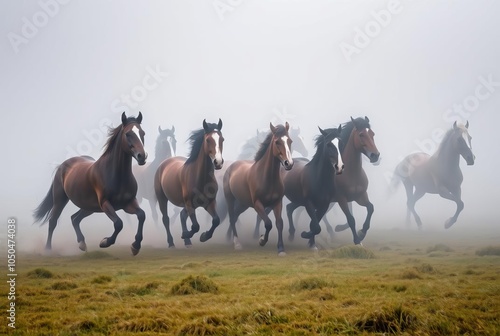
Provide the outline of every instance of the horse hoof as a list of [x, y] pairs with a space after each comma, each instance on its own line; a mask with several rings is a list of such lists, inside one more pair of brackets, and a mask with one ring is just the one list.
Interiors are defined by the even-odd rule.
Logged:
[[315, 245], [309, 247], [311, 251], [316, 252], [320, 251], [319, 250], [317, 246]]
[[259, 240], [259, 245], [261, 246], [265, 246], [267, 242], [267, 239], [266, 241], [264, 237], [262, 234]]
[[242, 250], [243, 248], [241, 244], [239, 243], [235, 243], [234, 245], [234, 249], [237, 250]]
[[80, 250], [85, 252], [87, 251], [87, 247], [85, 242], [83, 241], [79, 243], [79, 248]]
[[303, 231], [301, 234], [301, 237], [305, 239], [311, 239], [313, 236], [314, 235], [310, 232]]
[[135, 248], [133, 244], [131, 246], [131, 251], [133, 256], [137, 255], [139, 253], [140, 249], [141, 248]]
[[280, 252], [278, 252], [278, 256], [281, 257], [285, 257], [287, 255], [286, 252], [282, 251]]
[[366, 237], [366, 232], [365, 232], [361, 230], [357, 232], [360, 243], [363, 239], [364, 241], [365, 235]]
[[444, 228], [447, 229], [451, 227], [455, 222], [451, 217], [450, 219], [448, 219], [445, 223]]
[[170, 249], [175, 249], [175, 245], [173, 244], [171, 244], [167, 247]]
[[185, 244], [185, 247], [189, 249], [192, 248], [192, 244]]
[[203, 232], [200, 237], [200, 241], [203, 242], [205, 242], [211, 238], [211, 235], [209, 233], [205, 232]]
[[106, 248], [110, 246], [109, 241], [108, 243], [108, 238], [103, 238], [105, 239], [102, 239], [99, 245], [102, 248]]

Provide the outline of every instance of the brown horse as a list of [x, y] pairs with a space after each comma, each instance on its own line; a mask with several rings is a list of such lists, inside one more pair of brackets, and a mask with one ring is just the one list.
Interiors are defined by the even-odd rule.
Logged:
[[305, 206], [307, 213], [311, 219], [309, 232], [302, 232], [302, 237], [309, 240], [309, 247], [316, 248], [315, 243], [315, 235], [319, 234], [321, 230], [319, 222], [327, 211], [330, 203], [335, 193], [335, 175], [342, 173], [344, 168], [341, 155], [339, 155], [339, 138], [341, 133], [342, 127], [323, 130], [319, 127], [320, 133], [316, 138], [316, 152], [310, 162], [304, 159], [296, 160], [294, 169], [284, 175], [283, 181], [285, 189], [285, 195], [290, 201], [286, 208], [290, 225], [293, 227], [293, 222], [291, 214], [287, 209], [294, 209], [300, 206]]
[[236, 161], [228, 167], [223, 179], [224, 192], [228, 209], [231, 230], [234, 238], [234, 247], [239, 250], [242, 246], [239, 242], [235, 224], [240, 214], [252, 206], [265, 223], [265, 234], [260, 239], [260, 245], [264, 246], [267, 242], [272, 223], [264, 210], [269, 207], [273, 209], [276, 220], [276, 226], [278, 230], [278, 255], [285, 255], [282, 236], [283, 222], [281, 215], [282, 209], [282, 200], [284, 193], [284, 188], [280, 173], [280, 163], [287, 171], [293, 168], [293, 160], [291, 156], [291, 140], [288, 134], [289, 124], [286, 122], [285, 126], [281, 125], [274, 126], [270, 124], [271, 131], [261, 145], [255, 156], [255, 162], [244, 160]]
[[49, 221], [48, 235], [46, 249], [51, 249], [52, 234], [57, 224], [58, 219], [69, 200], [81, 209], [71, 216], [72, 223], [76, 233], [80, 250], [87, 251], [86, 243], [80, 228], [81, 220], [95, 212], [103, 212], [113, 221], [114, 231], [112, 235], [103, 239], [100, 243], [101, 248], [108, 247], [115, 243], [118, 233], [123, 229], [123, 221], [116, 215], [117, 210], [122, 209], [128, 213], [137, 215], [138, 221], [138, 230], [131, 248], [133, 255], [137, 254], [141, 247], [143, 224], [145, 220], [145, 214], [136, 201], [137, 183], [132, 173], [132, 158], [136, 159], [139, 165], [145, 165], [147, 155], [144, 150], [144, 132], [141, 127], [142, 115], [140, 111], [137, 118], [131, 117], [127, 118], [124, 111], [121, 119], [123, 124], [109, 131], [109, 135], [103, 155], [96, 161], [92, 158], [87, 156], [74, 157], [65, 161], [57, 168], [51, 188], [42, 202], [34, 212], [35, 221]]
[[158, 136], [156, 142], [154, 159], [142, 166], [133, 166], [134, 177], [136, 177], [138, 185], [137, 199], [140, 204], [143, 198], [144, 199], [148, 200], [150, 206], [153, 222], [158, 223], [158, 216], [156, 208], [157, 201], [154, 189], [154, 176], [160, 164], [166, 159], [175, 156], [176, 145], [175, 132], [175, 127], [164, 129], [164, 130], [158, 125]]
[[460, 213], [464, 209], [464, 204], [461, 198], [461, 185], [463, 180], [463, 176], [459, 166], [460, 156], [464, 158], [468, 165], [473, 165], [475, 160], [474, 154], [472, 153], [471, 138], [468, 131], [469, 123], [459, 125], [455, 122], [452, 128], [445, 135], [437, 151], [431, 156], [425, 153], [414, 153], [407, 156], [396, 168], [392, 183], [395, 188], [401, 180], [405, 186], [407, 197], [407, 210], [406, 223], [410, 224], [410, 215], [412, 213], [419, 228], [421, 228], [422, 224], [421, 220], [415, 210], [415, 203], [427, 193], [438, 194], [443, 198], [456, 202], [456, 213], [445, 222], [445, 228], [451, 227], [457, 220]]
[[[168, 201], [175, 205], [184, 208], [181, 212], [182, 236], [187, 247], [191, 245], [190, 238], [201, 229], [196, 217], [195, 208], [202, 207], [212, 216], [212, 227], [207, 231], [202, 233], [199, 241], [204, 242], [211, 238], [214, 231], [221, 221], [216, 210], [216, 196], [218, 189], [217, 181], [214, 175], [214, 169], [221, 169], [224, 161], [222, 157], [223, 143], [224, 139], [221, 132], [222, 122], [219, 118], [218, 124], [210, 124], [203, 120], [203, 129], [193, 132], [189, 138], [192, 146], [190, 155], [187, 159], [183, 157], [175, 157], [167, 159], [161, 163], [156, 172], [154, 180], [154, 186], [156, 197], [158, 201], [162, 215], [162, 220], [167, 233], [167, 240], [169, 247], [175, 247], [170, 230], [170, 220], [168, 214]], [[192, 223], [191, 231], [187, 231], [186, 222], [188, 215]]]

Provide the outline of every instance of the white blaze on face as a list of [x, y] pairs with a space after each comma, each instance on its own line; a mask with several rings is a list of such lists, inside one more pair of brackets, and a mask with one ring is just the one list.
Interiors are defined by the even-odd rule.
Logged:
[[344, 166], [341, 154], [340, 153], [339, 139], [338, 138], [334, 138], [331, 142], [337, 149], [338, 155], [338, 164], [339, 170], [342, 170], [343, 165]]
[[213, 159], [217, 162], [220, 163], [222, 162], [222, 153], [220, 149], [219, 142], [220, 137], [218, 133], [214, 132], [211, 135], [215, 142], [215, 155]]
[[134, 125], [132, 128], [132, 131], [136, 134], [138, 138], [141, 143], [142, 144], [143, 144], [142, 141], [140, 134], [140, 132], [137, 126]]
[[290, 149], [288, 145], [288, 136], [282, 136], [281, 139], [283, 142], [285, 147], [286, 155], [286, 160], [291, 164], [293, 162]]
[[172, 139], [174, 139], [170, 136], [168, 136], [167, 139], [168, 144], [169, 144], [171, 156], [174, 156], [175, 154], [172, 143]]

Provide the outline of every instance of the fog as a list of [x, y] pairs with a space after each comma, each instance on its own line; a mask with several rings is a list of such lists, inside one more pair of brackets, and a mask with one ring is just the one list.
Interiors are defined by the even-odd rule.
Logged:
[[[106, 138], [106, 127], [119, 124], [122, 111], [132, 116], [142, 111], [146, 148], [152, 161], [158, 128], [176, 127], [177, 155], [186, 155], [190, 147], [185, 141], [192, 130], [201, 128], [203, 119], [209, 122], [223, 119], [224, 160], [235, 160], [244, 142], [259, 130], [269, 130], [269, 123], [289, 122], [292, 127], [299, 127], [311, 157], [314, 152], [313, 141], [318, 129], [337, 126], [352, 117], [369, 116], [382, 159], [376, 167], [365, 160], [363, 164], [370, 181], [368, 192], [375, 209], [371, 229], [417, 230], [415, 224], [408, 228], [405, 223], [406, 199], [403, 187], [388, 197], [388, 180], [398, 162], [409, 153], [416, 151], [434, 152], [440, 131], [448, 130], [455, 121], [468, 122], [476, 161], [473, 167], [460, 162], [464, 178], [461, 194], [466, 207], [449, 234], [477, 230], [489, 235], [500, 235], [498, 197], [498, 151], [500, 116], [500, 3], [493, 1], [338, 1], [230, 0], [200, 1], [39, 1], [4, 1], [0, 15], [0, 91], [3, 121], [2, 129], [3, 157], [1, 168], [1, 218], [16, 217], [18, 222], [18, 247], [30, 251], [42, 251], [47, 235], [47, 226], [33, 225], [32, 211], [46, 195], [58, 164], [73, 155], [88, 154], [98, 158]], [[427, 231], [444, 231], [443, 222], [454, 213], [455, 204], [434, 195], [427, 195], [416, 204]], [[101, 238], [112, 233], [112, 222], [102, 213], [84, 219], [82, 226], [89, 249], [96, 249]], [[76, 238], [69, 218], [77, 209], [69, 204], [60, 218], [53, 240], [54, 248], [77, 250]], [[164, 227], [153, 225], [147, 211], [144, 245], [167, 246]], [[118, 244], [131, 244], [136, 228], [136, 219], [119, 212], [126, 226], [117, 239]], [[244, 216], [242, 225], [251, 233], [254, 214], [250, 209]], [[331, 223], [345, 223], [344, 215], [337, 209], [328, 215]], [[354, 210], [358, 225], [364, 220], [365, 210], [355, 205]], [[208, 229], [207, 217], [199, 212], [201, 231]], [[176, 244], [181, 247], [178, 222], [173, 224]], [[217, 238], [225, 235], [226, 221], [216, 231]], [[275, 247], [275, 235], [269, 242]], [[200, 244], [196, 234], [194, 242]]]

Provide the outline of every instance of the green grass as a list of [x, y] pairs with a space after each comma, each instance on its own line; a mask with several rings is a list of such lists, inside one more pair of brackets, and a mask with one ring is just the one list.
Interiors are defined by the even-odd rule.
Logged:
[[[0, 334], [29, 335], [182, 335], [385, 335], [500, 335], [500, 257], [493, 254], [483, 258], [477, 252], [491, 245], [491, 237], [475, 241], [467, 240], [467, 247], [434, 233], [430, 237], [412, 232], [370, 232], [361, 248], [338, 242], [326, 244], [317, 252], [310, 251], [303, 242], [287, 244], [287, 257], [278, 257], [274, 242], [263, 248], [248, 242], [243, 251], [234, 251], [230, 246], [196, 242], [192, 249], [179, 248], [175, 249], [144, 247], [136, 257], [132, 257], [128, 246], [114, 246], [104, 251], [84, 253], [74, 256], [46, 256], [21, 253], [16, 286], [16, 331], [8, 330], [5, 323], [0, 324]], [[0, 300], [0, 310], [7, 310], [7, 300]], [[4, 285], [0, 294], [5, 298], [8, 294]]]

